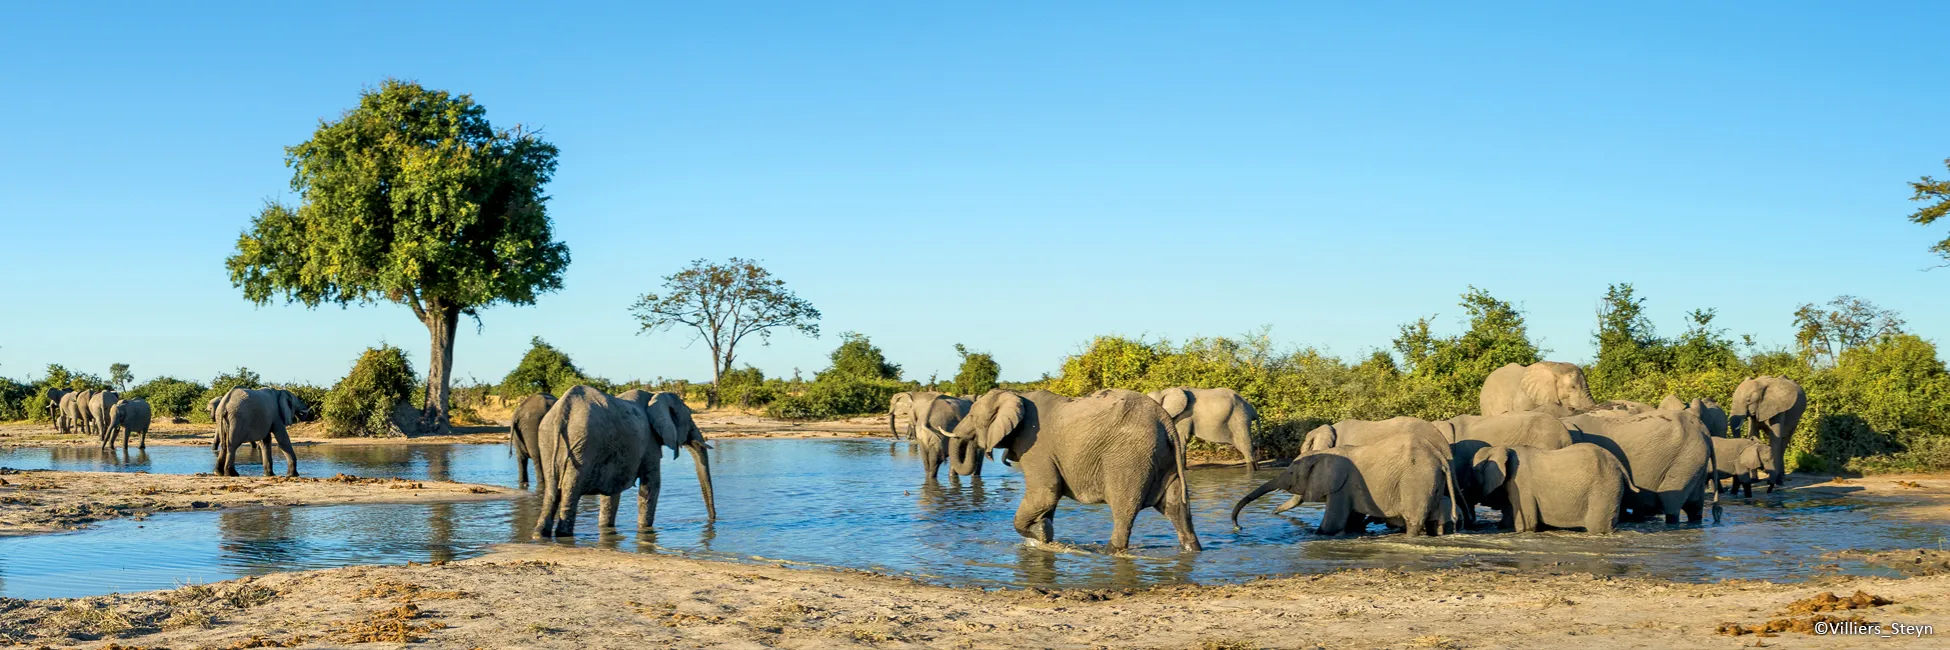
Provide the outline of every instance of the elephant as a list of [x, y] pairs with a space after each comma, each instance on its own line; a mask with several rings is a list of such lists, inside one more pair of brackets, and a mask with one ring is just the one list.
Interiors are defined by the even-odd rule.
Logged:
[[[1367, 445], [1386, 438], [1406, 435], [1427, 441], [1437, 448], [1444, 459], [1451, 463], [1451, 474], [1460, 478], [1467, 468], [1457, 462], [1449, 441], [1438, 428], [1430, 422], [1409, 416], [1399, 416], [1386, 420], [1376, 421], [1349, 419], [1317, 427], [1304, 435], [1300, 452], [1321, 451], [1345, 445]], [[1281, 512], [1301, 505], [1303, 496], [1297, 493], [1277, 510]], [[1457, 522], [1465, 526], [1474, 522], [1473, 512], [1464, 511]]]
[[[917, 429], [913, 415], [915, 403], [923, 403], [945, 394], [932, 391], [911, 391], [896, 394], [890, 399], [889, 420], [890, 434], [894, 439], [915, 439]], [[907, 418], [905, 428], [900, 427], [897, 421], [903, 417]]]
[[916, 427], [915, 434], [916, 446], [922, 457], [926, 477], [935, 477], [944, 461], [948, 462], [952, 475], [973, 476], [979, 474], [981, 466], [987, 454], [974, 439], [953, 439], [947, 434], [969, 413], [972, 403], [950, 395], [937, 395], [931, 399], [911, 401], [909, 409]]
[[85, 401], [84, 391], [71, 391], [61, 397], [58, 405], [59, 419], [57, 426], [64, 435], [77, 430], [85, 429], [85, 417], [83, 413]]
[[1180, 434], [1231, 447], [1242, 454], [1249, 472], [1257, 470], [1256, 457], [1251, 435], [1252, 424], [1259, 418], [1254, 407], [1234, 390], [1227, 388], [1200, 389], [1180, 386], [1151, 392], [1148, 397], [1159, 402], [1174, 420]]
[[73, 391], [49, 386], [44, 393], [47, 403], [48, 415], [58, 431], [65, 436], [69, 431], [69, 425], [60, 406], [63, 398]]
[[1512, 363], [1498, 368], [1487, 377], [1479, 397], [1481, 415], [1488, 416], [1515, 411], [1541, 411], [1557, 417], [1565, 417], [1595, 407], [1583, 372], [1576, 364], [1548, 361], [1541, 361], [1527, 366]]
[[1714, 437], [1712, 441], [1718, 466], [1714, 479], [1715, 490], [1721, 489], [1721, 480], [1731, 478], [1734, 492], [1744, 492], [1743, 496], [1751, 498], [1753, 486], [1760, 472], [1766, 472], [1770, 478], [1778, 472], [1778, 467], [1772, 464], [1771, 450], [1759, 440], [1748, 438], [1730, 438]]
[[1797, 383], [1785, 377], [1764, 375], [1745, 380], [1737, 387], [1728, 406], [1729, 430], [1734, 437], [1747, 437], [1746, 423], [1752, 421], [1755, 437], [1763, 437], [1769, 444], [1773, 466], [1780, 469], [1768, 477], [1768, 493], [1783, 483], [1785, 472], [1785, 453], [1807, 406], [1807, 395]]
[[1397, 435], [1300, 454], [1280, 475], [1261, 485], [1237, 502], [1231, 512], [1235, 531], [1239, 529], [1238, 518], [1244, 507], [1269, 492], [1280, 489], [1296, 495], [1274, 510], [1281, 513], [1310, 500], [1327, 504], [1315, 532], [1324, 536], [1361, 531], [1370, 517], [1403, 529], [1408, 536], [1441, 535], [1447, 526], [1460, 520], [1459, 493], [1450, 461], [1443, 456], [1449, 449], [1418, 436]]
[[545, 392], [524, 397], [514, 410], [510, 426], [510, 448], [517, 461], [519, 486], [525, 488], [529, 486], [529, 461], [533, 458], [539, 474], [540, 459], [537, 436], [542, 419], [558, 399]]
[[1023, 474], [1023, 496], [1012, 521], [1016, 532], [1032, 546], [1054, 543], [1053, 512], [1063, 496], [1085, 504], [1108, 504], [1114, 526], [1108, 548], [1113, 554], [1126, 552], [1135, 518], [1142, 508], [1154, 508], [1173, 524], [1181, 552], [1201, 551], [1190, 514], [1184, 474], [1185, 443], [1163, 406], [1140, 394], [1110, 394], [1071, 399], [1041, 389], [1025, 393], [993, 388], [973, 403], [967, 415], [949, 432], [951, 438], [976, 440], [978, 450], [1005, 449], [1004, 458], [1015, 462]]
[[1578, 443], [1558, 449], [1546, 450], [1523, 446], [1490, 446], [1476, 450], [1471, 459], [1477, 484], [1487, 491], [1501, 490], [1510, 505], [1506, 518], [1515, 532], [1535, 532], [1547, 528], [1581, 528], [1590, 533], [1612, 533], [1620, 519], [1623, 500], [1626, 494], [1635, 490], [1621, 463], [1613, 454], [1594, 444]]
[[1659, 408], [1666, 410], [1682, 410], [1690, 412], [1701, 419], [1706, 426], [1711, 436], [1718, 438], [1727, 437], [1729, 433], [1728, 414], [1718, 403], [1709, 398], [1696, 398], [1690, 401], [1682, 401], [1675, 395], [1668, 395], [1661, 403]]
[[84, 433], [95, 433], [94, 420], [90, 406], [92, 397], [98, 392], [91, 389], [84, 389], [71, 394], [74, 400], [72, 404], [73, 413], [70, 421]]
[[1676, 524], [1682, 511], [1690, 524], [1701, 522], [1701, 507], [1710, 500], [1714, 521], [1719, 520], [1721, 508], [1716, 494], [1707, 490], [1708, 482], [1717, 469], [1712, 445], [1704, 425], [1697, 417], [1685, 411], [1656, 410], [1635, 416], [1605, 417], [1583, 414], [1563, 419], [1574, 442], [1595, 444], [1613, 453], [1628, 473], [1636, 490], [1627, 497], [1624, 506], [1634, 517], [1649, 517], [1652, 512], [1664, 513], [1667, 524]]
[[110, 434], [110, 411], [119, 400], [119, 394], [114, 391], [100, 391], [92, 394], [89, 398], [88, 405], [89, 417], [93, 424], [92, 432], [105, 441]]
[[661, 450], [668, 447], [676, 458], [680, 446], [691, 451], [709, 521], [716, 520], [714, 493], [710, 472], [708, 447], [688, 407], [677, 393], [632, 390], [613, 397], [587, 385], [570, 387], [548, 410], [539, 424], [537, 465], [543, 486], [541, 511], [535, 530], [537, 537], [572, 537], [578, 503], [585, 494], [601, 495], [599, 527], [613, 529], [622, 492], [635, 484], [638, 489], [638, 530], [649, 530], [653, 524], [661, 485]]
[[152, 411], [148, 403], [141, 399], [119, 400], [110, 410], [108, 422], [108, 432], [103, 442], [104, 447], [113, 447], [116, 432], [120, 430], [124, 451], [128, 448], [129, 438], [138, 431], [141, 435], [140, 449], [146, 449], [146, 437], [152, 418]]
[[[1452, 453], [1457, 460], [1471, 459], [1483, 448], [1494, 446], [1521, 446], [1547, 451], [1565, 448], [1573, 444], [1569, 431], [1562, 421], [1543, 413], [1520, 411], [1493, 416], [1463, 415], [1431, 423], [1449, 440]], [[1476, 480], [1477, 472], [1458, 469], [1458, 482], [1462, 489], [1464, 517], [1465, 523], [1474, 523], [1474, 506], [1482, 504], [1502, 511], [1504, 526], [1515, 521], [1508, 501], [1492, 487], [1481, 486]]]
[[265, 477], [274, 475], [270, 441], [274, 439], [287, 459], [287, 476], [298, 476], [295, 453], [286, 428], [297, 421], [308, 406], [292, 392], [280, 389], [252, 389], [234, 388], [220, 400], [216, 416], [220, 446], [216, 464], [216, 473], [221, 476], [236, 476], [235, 463], [238, 447], [248, 443], [261, 443], [260, 452]]
[[1636, 415], [1658, 409], [1656, 407], [1640, 402], [1628, 400], [1609, 400], [1579, 412], [1609, 417]]

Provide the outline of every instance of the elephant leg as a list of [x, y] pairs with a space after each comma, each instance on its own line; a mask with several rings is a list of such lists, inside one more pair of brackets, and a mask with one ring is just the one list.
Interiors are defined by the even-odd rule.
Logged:
[[1774, 486], [1784, 485], [1785, 465], [1785, 452], [1789, 442], [1786, 436], [1781, 435], [1770, 428], [1766, 431], [1772, 457], [1777, 470], [1768, 477], [1770, 493]]
[[1136, 517], [1141, 508], [1133, 499], [1118, 499], [1109, 504], [1110, 506], [1113, 529], [1109, 545], [1109, 552], [1113, 554], [1122, 554], [1128, 550], [1129, 541]]
[[[273, 430], [280, 448], [287, 461], [287, 469], [286, 476], [291, 477], [299, 476], [297, 469], [295, 450], [289, 439], [288, 433], [284, 427], [280, 426]], [[265, 449], [266, 464], [267, 472], [270, 466], [269, 456], [270, 440], [263, 441]]]
[[270, 477], [275, 475], [271, 452], [272, 450], [267, 440], [267, 444], [262, 445], [258, 450], [258, 454], [262, 460], [263, 476]]
[[518, 486], [521, 488], [528, 488], [530, 483], [529, 472], [529, 458], [525, 451], [521, 449], [517, 444], [515, 452], [518, 468]]
[[1182, 497], [1182, 490], [1178, 479], [1174, 478], [1165, 488], [1165, 493], [1156, 509], [1174, 526], [1181, 551], [1198, 552], [1203, 550], [1197, 538], [1192, 522], [1188, 505]]
[[622, 496], [619, 492], [617, 495], [599, 495], [599, 528], [603, 530], [614, 530], [616, 517]]
[[1053, 541], [1053, 513], [1061, 494], [1061, 484], [1060, 479], [1047, 486], [1025, 485], [1025, 491], [1013, 521], [1014, 526], [1019, 535], [1031, 543], [1049, 543]]
[[1352, 521], [1356, 518], [1363, 516], [1359, 513], [1352, 512], [1351, 505], [1347, 496], [1340, 493], [1329, 494], [1325, 502], [1325, 506], [1320, 523], [1315, 530], [1317, 534], [1325, 536], [1339, 535], [1352, 528], [1358, 530], [1361, 526]]
[[581, 486], [571, 483], [567, 487], [558, 511], [555, 534], [558, 537], [573, 537], [575, 519], [577, 515], [580, 500], [586, 494]]
[[147, 429], [145, 428], [141, 433], [141, 438], [137, 449], [146, 450], [146, 443]]
[[538, 519], [535, 526], [534, 534], [539, 539], [553, 536], [556, 516], [561, 499], [560, 485], [555, 474], [544, 472], [539, 472], [539, 466], [538, 471], [541, 475], [540, 480], [542, 491]]
[[647, 463], [640, 476], [638, 490], [638, 531], [650, 530], [653, 526], [660, 495], [661, 477], [660, 460]]
[[1743, 492], [1743, 497], [1751, 499], [1753, 496], [1753, 481], [1748, 481], [1739, 486]]

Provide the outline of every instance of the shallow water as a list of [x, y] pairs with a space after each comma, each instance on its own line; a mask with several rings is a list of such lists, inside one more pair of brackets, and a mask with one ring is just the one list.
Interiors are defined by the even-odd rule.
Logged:
[[[991, 462], [984, 478], [926, 481], [908, 444], [879, 440], [720, 440], [712, 457], [720, 519], [707, 525], [689, 458], [666, 462], [656, 532], [640, 536], [633, 531], [635, 497], [626, 493], [618, 520], [627, 524], [619, 534], [600, 535], [595, 525], [596, 498], [585, 499], [574, 542], [550, 542], [727, 560], [857, 568], [957, 585], [1119, 587], [1176, 582], [1208, 583], [1354, 567], [1492, 566], [1655, 576], [1693, 581], [1729, 578], [1801, 579], [1826, 564], [1851, 573], [1878, 573], [1868, 566], [1819, 558], [1835, 549], [1936, 547], [1950, 535], [1950, 526], [1880, 519], [1870, 502], [1852, 499], [1808, 499], [1779, 495], [1727, 500], [1722, 523], [1703, 527], [1632, 524], [1613, 536], [1562, 532], [1520, 535], [1485, 532], [1416, 540], [1397, 535], [1321, 538], [1309, 533], [1320, 512], [1316, 504], [1273, 516], [1279, 496], [1269, 495], [1242, 515], [1243, 531], [1233, 532], [1227, 519], [1232, 502], [1277, 471], [1209, 470], [1191, 472], [1190, 494], [1204, 553], [1178, 555], [1171, 526], [1152, 510], [1138, 516], [1131, 557], [1110, 557], [1100, 552], [1110, 530], [1107, 508], [1064, 502], [1056, 513], [1057, 538], [1073, 547], [1052, 552], [1023, 547], [1010, 525], [1022, 482], [1015, 469]], [[472, 557], [501, 542], [529, 541], [538, 501], [532, 494], [515, 500], [448, 504], [388, 504], [244, 509], [155, 515], [143, 521], [117, 520], [73, 533], [0, 538], [0, 596], [33, 598], [144, 590], [286, 570]], [[492, 445], [312, 446], [299, 449], [300, 471], [309, 476], [349, 474], [513, 485], [516, 471], [505, 447]], [[29, 469], [190, 473], [211, 470], [212, 453], [201, 447], [163, 446], [129, 455], [86, 448], [0, 449], [0, 466]], [[258, 465], [239, 463], [240, 474], [262, 471]]]

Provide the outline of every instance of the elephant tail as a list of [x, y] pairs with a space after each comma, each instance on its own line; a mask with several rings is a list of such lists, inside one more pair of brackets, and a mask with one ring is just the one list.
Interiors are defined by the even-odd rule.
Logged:
[[[1705, 480], [1701, 482], [1702, 489], [1706, 491], [1706, 498], [1710, 500], [1711, 506], [1711, 515], [1714, 523], [1719, 523], [1722, 515], [1722, 507], [1719, 501], [1719, 483], [1717, 465], [1717, 460], [1714, 447], [1710, 438], [1704, 439], [1707, 456], [1707, 470]], [[1709, 483], [1712, 487], [1708, 488]]]
[[1453, 466], [1447, 463], [1443, 463], [1445, 483], [1451, 503], [1451, 522], [1460, 531], [1463, 525], [1463, 503], [1460, 499], [1461, 494], [1457, 486], [1457, 481]]
[[1187, 442], [1177, 428], [1172, 418], [1166, 417], [1160, 419], [1161, 424], [1166, 428], [1167, 436], [1173, 448], [1172, 453], [1175, 464], [1176, 487], [1180, 501], [1189, 509], [1190, 505], [1186, 473]]
[[554, 435], [562, 447], [562, 457], [566, 459], [571, 466], [579, 470], [583, 467], [583, 462], [577, 455], [569, 435], [571, 415], [576, 406], [575, 404], [564, 403], [559, 405], [562, 409], [559, 417], [551, 418], [545, 416], [542, 422], [545, 428], [553, 420], [553, 431], [539, 431], [538, 439], [544, 435]]

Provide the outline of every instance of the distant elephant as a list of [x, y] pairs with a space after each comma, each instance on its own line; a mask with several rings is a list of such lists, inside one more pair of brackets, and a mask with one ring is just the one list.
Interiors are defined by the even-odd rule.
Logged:
[[1780, 376], [1760, 376], [1744, 380], [1735, 391], [1728, 406], [1729, 430], [1734, 437], [1747, 437], [1746, 422], [1752, 421], [1755, 437], [1763, 437], [1769, 444], [1773, 466], [1782, 470], [1773, 473], [1768, 480], [1768, 493], [1783, 483], [1785, 472], [1785, 453], [1807, 406], [1807, 395], [1796, 382]]
[[1745, 497], [1752, 498], [1752, 488], [1761, 472], [1766, 472], [1769, 478], [1778, 473], [1777, 466], [1772, 464], [1771, 450], [1761, 441], [1750, 438], [1728, 438], [1714, 437], [1713, 442], [1718, 469], [1713, 482], [1716, 490], [1721, 489], [1720, 480], [1731, 478], [1734, 492], [1743, 492]]
[[1701, 508], [1710, 501], [1715, 521], [1721, 516], [1717, 494], [1707, 489], [1710, 478], [1717, 470], [1711, 441], [1704, 425], [1696, 416], [1684, 411], [1657, 410], [1635, 416], [1607, 417], [1583, 414], [1563, 419], [1575, 442], [1595, 444], [1613, 453], [1624, 467], [1637, 490], [1627, 496], [1623, 506], [1635, 517], [1648, 517], [1654, 512], [1664, 514], [1666, 523], [1675, 524], [1683, 511], [1689, 524], [1701, 522]]
[[1242, 454], [1249, 472], [1256, 469], [1256, 457], [1251, 435], [1252, 425], [1259, 417], [1252, 405], [1235, 391], [1228, 388], [1201, 389], [1180, 386], [1151, 392], [1148, 396], [1161, 404], [1169, 415], [1173, 417], [1180, 434], [1231, 447]]
[[85, 432], [85, 398], [82, 391], [71, 391], [61, 397], [57, 407], [60, 415], [57, 426], [64, 435], [80, 430]]
[[980, 450], [1001, 448], [1023, 473], [1023, 496], [1013, 520], [1015, 531], [1033, 545], [1054, 542], [1053, 513], [1060, 499], [1066, 496], [1080, 503], [1109, 505], [1113, 526], [1109, 549], [1113, 554], [1126, 551], [1137, 511], [1154, 507], [1174, 525], [1181, 551], [1200, 551], [1188, 506], [1184, 470], [1184, 441], [1161, 405], [1140, 394], [1104, 395], [1073, 399], [1042, 390], [1021, 393], [994, 388], [973, 403], [969, 412], [949, 433], [952, 438], [977, 440]]
[[235, 467], [237, 449], [246, 443], [261, 443], [260, 453], [265, 477], [274, 475], [270, 443], [274, 438], [287, 460], [287, 476], [297, 476], [295, 451], [286, 428], [299, 421], [299, 416], [308, 406], [294, 394], [283, 389], [252, 389], [234, 388], [220, 401], [216, 419], [220, 444], [215, 471], [219, 476], [238, 476]]
[[527, 396], [520, 401], [514, 411], [510, 425], [510, 446], [518, 466], [518, 485], [524, 488], [529, 486], [529, 469], [530, 459], [534, 459], [539, 474], [540, 456], [537, 436], [542, 419], [557, 400], [554, 396], [544, 392], [539, 394]]
[[61, 400], [72, 391], [60, 388], [50, 387], [45, 390], [44, 395], [46, 399], [48, 413], [57, 430], [65, 436], [68, 432], [68, 424], [61, 409]]
[[661, 448], [671, 449], [674, 459], [680, 447], [691, 450], [709, 520], [715, 520], [715, 504], [706, 443], [688, 407], [676, 393], [633, 390], [614, 397], [589, 386], [573, 386], [547, 411], [538, 428], [538, 465], [543, 483], [541, 512], [536, 528], [537, 537], [573, 536], [577, 507], [584, 494], [601, 495], [599, 527], [614, 528], [621, 493], [633, 485], [638, 487], [638, 529], [647, 531], [653, 525], [661, 484]]
[[966, 416], [972, 406], [971, 402], [947, 395], [937, 395], [929, 399], [917, 399], [909, 402], [909, 412], [916, 427], [914, 434], [916, 447], [922, 457], [925, 475], [930, 478], [935, 477], [944, 461], [949, 463], [951, 473], [963, 476], [978, 475], [986, 454], [977, 441], [967, 438], [959, 439], [951, 438], [948, 433]]
[[1269, 492], [1282, 489], [1296, 496], [1274, 510], [1280, 513], [1309, 501], [1327, 505], [1315, 532], [1324, 536], [1361, 531], [1370, 517], [1402, 529], [1408, 536], [1441, 535], [1446, 527], [1460, 520], [1460, 496], [1445, 445], [1436, 445], [1419, 436], [1398, 435], [1356, 445], [1342, 445], [1301, 454], [1278, 476], [1266, 482], [1238, 501], [1231, 512], [1235, 531], [1242, 508]]
[[[896, 394], [891, 398], [888, 418], [891, 436], [897, 439], [915, 439], [917, 428], [913, 415], [915, 403], [922, 404], [945, 394], [932, 391], [911, 391]], [[905, 427], [901, 426], [898, 421], [905, 417]]]
[[[1569, 431], [1562, 421], [1543, 413], [1520, 411], [1493, 416], [1460, 415], [1450, 419], [1431, 423], [1451, 442], [1452, 452], [1457, 460], [1474, 459], [1477, 452], [1491, 446], [1521, 446], [1546, 451], [1565, 448], [1573, 444]], [[1464, 503], [1465, 523], [1474, 523], [1474, 506], [1480, 504], [1501, 510], [1503, 526], [1515, 522], [1508, 500], [1493, 487], [1480, 485], [1476, 480], [1477, 473], [1466, 468], [1457, 472]]]
[[110, 409], [108, 433], [103, 446], [112, 448], [117, 431], [121, 433], [123, 450], [128, 448], [130, 436], [139, 432], [142, 438], [138, 448], [146, 449], [146, 437], [152, 418], [152, 410], [146, 401], [141, 399], [120, 400]]
[[110, 434], [110, 411], [120, 398], [118, 393], [114, 391], [101, 391], [92, 394], [89, 399], [88, 406], [90, 420], [94, 423], [94, 433], [105, 442]]
[[1665, 410], [1682, 410], [1690, 412], [1701, 419], [1706, 426], [1711, 436], [1718, 438], [1727, 437], [1729, 433], [1728, 414], [1718, 403], [1709, 398], [1696, 398], [1688, 402], [1682, 401], [1675, 395], [1668, 395], [1661, 403], [1659, 408]]
[[1527, 366], [1511, 363], [1495, 370], [1487, 377], [1479, 397], [1481, 415], [1487, 416], [1516, 411], [1539, 411], [1558, 417], [1564, 417], [1595, 407], [1583, 372], [1577, 365], [1563, 362], [1541, 361]]
[[1477, 483], [1487, 491], [1501, 490], [1511, 506], [1506, 518], [1515, 532], [1534, 532], [1548, 528], [1581, 528], [1590, 533], [1612, 533], [1619, 522], [1624, 495], [1636, 491], [1622, 465], [1613, 454], [1596, 445], [1581, 443], [1554, 450], [1542, 450], [1524, 446], [1492, 446], [1477, 450], [1472, 458]]
[[71, 423], [85, 433], [92, 434], [96, 433], [92, 412], [90, 407], [92, 397], [98, 392], [90, 389], [84, 389], [71, 394], [73, 413]]

